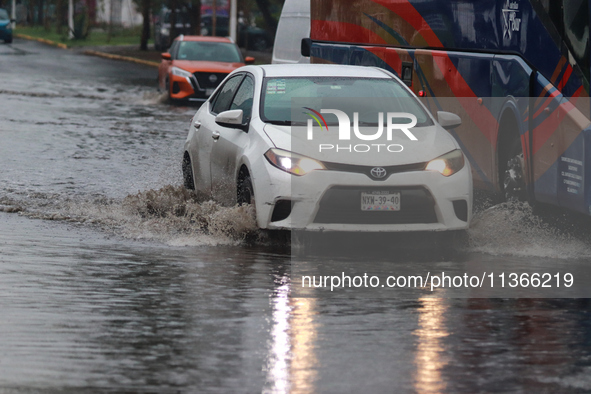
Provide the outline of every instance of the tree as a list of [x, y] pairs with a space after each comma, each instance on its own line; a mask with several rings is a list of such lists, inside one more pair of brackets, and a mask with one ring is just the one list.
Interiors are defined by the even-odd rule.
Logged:
[[141, 5], [143, 21], [141, 37], [140, 44], [140, 50], [148, 50], [148, 41], [150, 37], [150, 26], [151, 4], [151, 0], [143, 0]]

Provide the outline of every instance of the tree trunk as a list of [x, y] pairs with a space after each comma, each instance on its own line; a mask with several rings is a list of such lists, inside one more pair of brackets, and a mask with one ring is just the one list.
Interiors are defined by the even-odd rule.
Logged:
[[29, 8], [28, 12], [29, 22], [31, 26], [34, 26], [35, 24], [35, 5], [33, 0], [30, 0], [29, 3]]
[[43, 25], [44, 19], [44, 0], [38, 0], [38, 13], [37, 20], [40, 25]]
[[63, 0], [56, 0], [56, 30], [58, 34], [62, 33], [63, 22], [64, 16], [63, 9], [64, 5]]
[[190, 16], [191, 30], [191, 34], [196, 35], [201, 35], [201, 0], [193, 0], [189, 8], [190, 13], [189, 18]]
[[173, 41], [177, 36], [178, 35], [176, 26], [177, 22], [177, 9], [178, 5], [176, 0], [171, 0], [170, 5], [171, 3], [170, 21], [170, 25], [169, 40], [168, 47], [170, 47], [171, 46]]
[[148, 42], [150, 35], [150, 20], [151, 0], [142, 0], [142, 8], [143, 24], [141, 37], [140, 50], [144, 50], [144, 51], [148, 50]]

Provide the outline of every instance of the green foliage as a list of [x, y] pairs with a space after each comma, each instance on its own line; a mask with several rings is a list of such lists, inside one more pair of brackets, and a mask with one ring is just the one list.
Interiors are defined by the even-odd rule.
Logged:
[[53, 26], [48, 32], [43, 26], [27, 27], [23, 27], [19, 26], [14, 33], [20, 33], [35, 37], [47, 39], [55, 42], [64, 43], [70, 46], [90, 46], [113, 45], [139, 45], [141, 33], [141, 26], [127, 29], [114, 29], [111, 35], [110, 42], [108, 40], [108, 34], [106, 29], [88, 29], [86, 39], [68, 39], [66, 28], [63, 30], [62, 34], [58, 34]]

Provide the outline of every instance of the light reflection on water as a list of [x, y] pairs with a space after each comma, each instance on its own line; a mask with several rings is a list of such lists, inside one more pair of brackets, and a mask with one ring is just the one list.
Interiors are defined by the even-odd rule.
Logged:
[[444, 346], [444, 338], [449, 335], [446, 331], [445, 322], [445, 316], [447, 311], [446, 300], [439, 298], [427, 298], [423, 297], [418, 300], [424, 305], [418, 311], [419, 315], [418, 328], [414, 333], [418, 338], [418, 342], [415, 357], [415, 362], [417, 369], [416, 373], [415, 388], [418, 393], [434, 393], [445, 392], [447, 388], [446, 383], [442, 376], [442, 369], [447, 363]]

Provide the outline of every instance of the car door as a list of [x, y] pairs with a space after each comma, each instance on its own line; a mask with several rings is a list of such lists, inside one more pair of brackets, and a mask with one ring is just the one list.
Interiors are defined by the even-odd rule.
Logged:
[[[215, 198], [228, 204], [234, 204], [236, 201], [236, 183], [237, 165], [245, 148], [248, 146], [249, 136], [245, 129], [221, 126], [217, 124], [217, 130], [219, 133], [219, 137], [213, 145], [211, 165], [212, 189]], [[247, 74], [241, 83], [233, 98], [229, 108], [231, 110], [239, 109], [243, 110], [243, 125], [248, 126], [252, 112], [254, 92], [254, 81], [253, 77]]]
[[215, 116], [221, 112], [227, 110], [230, 106], [242, 79], [244, 78], [244, 74], [238, 74], [228, 79], [220, 88], [212, 99], [206, 103], [208, 107], [194, 120], [194, 126], [196, 127], [197, 157], [192, 159], [196, 165], [194, 169], [195, 173], [196, 189], [211, 194], [212, 190], [211, 166], [212, 158], [212, 150], [219, 137], [219, 127], [215, 122]]

